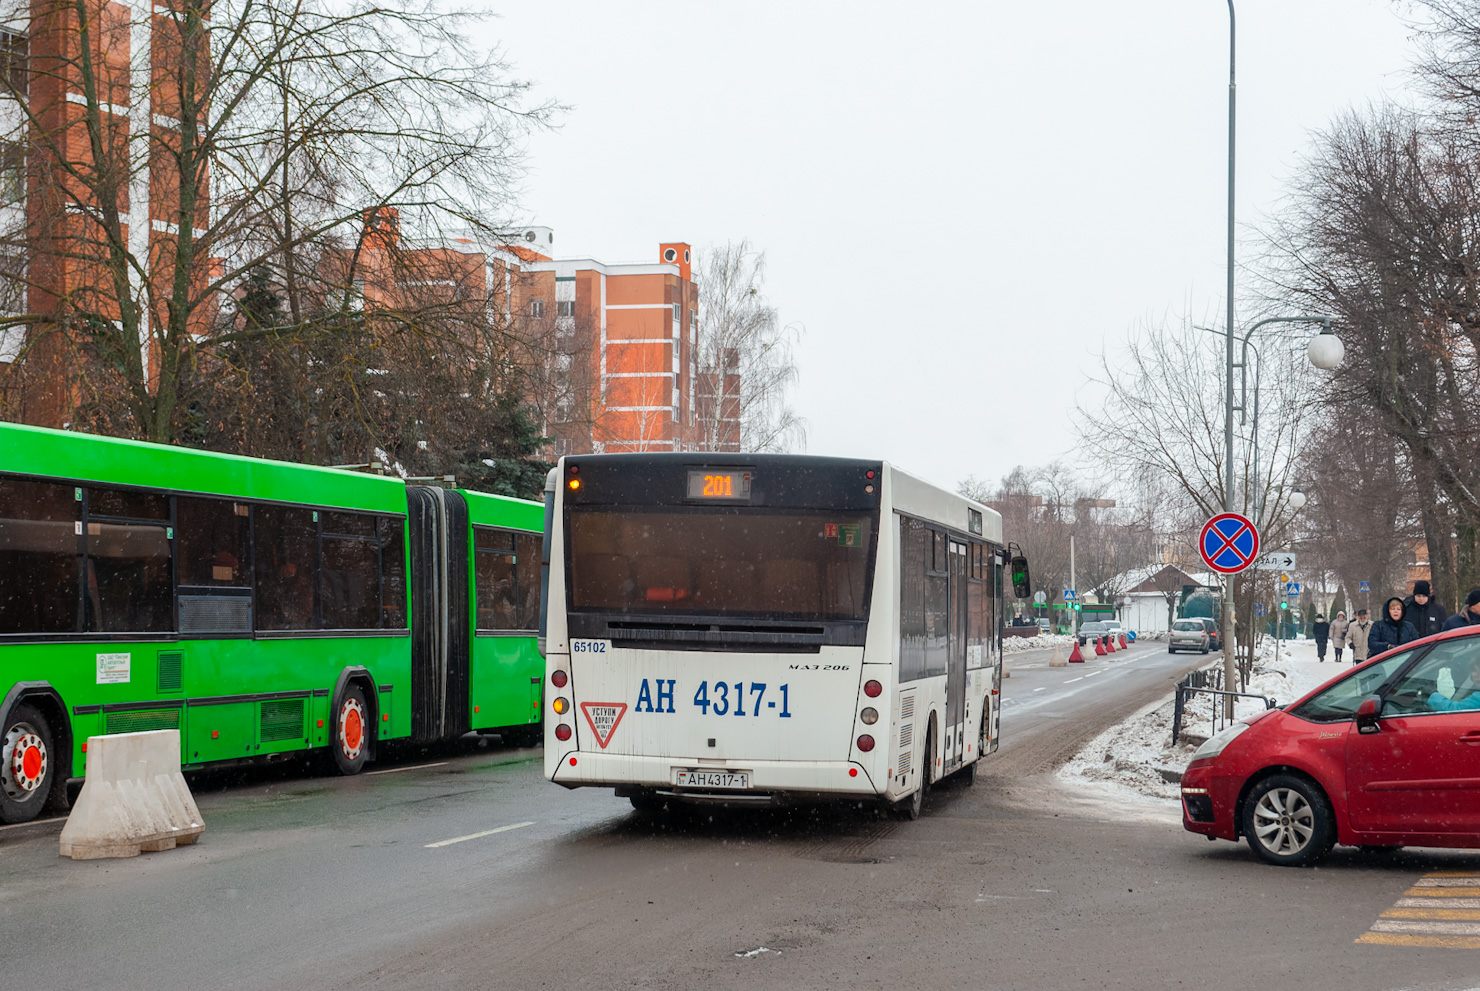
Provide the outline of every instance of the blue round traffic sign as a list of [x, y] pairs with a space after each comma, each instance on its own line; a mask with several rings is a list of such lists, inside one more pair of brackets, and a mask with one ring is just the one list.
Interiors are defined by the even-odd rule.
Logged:
[[1259, 535], [1253, 523], [1244, 516], [1234, 513], [1224, 513], [1211, 518], [1203, 527], [1199, 541], [1199, 548], [1202, 559], [1207, 566], [1218, 573], [1233, 574], [1240, 572], [1252, 565], [1259, 551]]

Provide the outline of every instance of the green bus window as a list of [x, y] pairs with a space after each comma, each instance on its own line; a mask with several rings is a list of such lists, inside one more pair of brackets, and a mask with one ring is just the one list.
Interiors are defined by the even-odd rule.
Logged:
[[131, 519], [168, 521], [169, 517], [169, 497], [155, 493], [118, 489], [88, 488], [88, 511], [90, 516], [105, 516]]
[[100, 522], [87, 523], [85, 594], [89, 632], [165, 632], [173, 629], [173, 592], [170, 563], [170, 545], [164, 525]]
[[315, 577], [318, 553], [317, 528], [311, 510], [276, 506], [258, 506], [255, 510], [255, 550], [256, 624], [258, 629], [269, 631], [307, 630], [313, 628]]
[[[475, 527], [475, 579], [477, 603], [477, 628], [481, 630], [503, 631], [520, 629], [515, 565], [516, 557], [514, 536], [511, 532]], [[539, 559], [537, 551], [534, 557], [537, 569]]]
[[390, 629], [403, 629], [407, 627], [406, 607], [405, 556], [402, 520], [390, 517], [379, 517], [377, 524], [380, 542], [382, 615], [382, 627]]
[[79, 560], [75, 527], [78, 513], [73, 487], [14, 479], [0, 479], [0, 634], [75, 633], [78, 628]]
[[376, 519], [373, 515], [330, 511], [321, 512], [322, 531], [326, 534], [352, 536], [370, 538], [376, 536]]
[[536, 534], [517, 534], [516, 539], [517, 558], [515, 571], [519, 605], [518, 616], [518, 630], [538, 630], [539, 613], [540, 568], [542, 537]]
[[324, 536], [321, 544], [322, 560], [320, 595], [323, 629], [367, 629], [380, 627], [380, 600], [378, 566], [379, 550], [376, 541]]
[[176, 505], [176, 536], [178, 583], [183, 586], [247, 587], [252, 583], [247, 570], [248, 556], [248, 514], [246, 505], [224, 500], [178, 497]]

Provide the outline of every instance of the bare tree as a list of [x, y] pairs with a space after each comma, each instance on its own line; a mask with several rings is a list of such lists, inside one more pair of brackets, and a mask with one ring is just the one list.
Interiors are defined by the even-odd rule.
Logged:
[[798, 379], [793, 349], [801, 331], [796, 325], [782, 325], [777, 312], [764, 295], [765, 256], [743, 241], [707, 251], [701, 261], [700, 292], [700, 321], [696, 334], [694, 378], [695, 447], [704, 450], [789, 451], [805, 443], [805, 423], [789, 402], [788, 392]]
[[[353, 320], [370, 218], [391, 207], [408, 227], [433, 236], [452, 226], [493, 241], [519, 163], [521, 134], [548, 119], [553, 107], [527, 104], [527, 90], [498, 55], [474, 51], [469, 15], [404, 2], [336, 4], [318, 0], [175, 0], [129, 9], [138, 24], [112, 16], [103, 0], [56, 0], [35, 16], [27, 93], [3, 75], [0, 84], [26, 108], [31, 196], [27, 219], [0, 246], [30, 255], [31, 341], [26, 356], [45, 380], [65, 367], [85, 368], [94, 396], [123, 398], [108, 427], [158, 441], [176, 439], [191, 383], [209, 377], [212, 360], [250, 334], [314, 333]], [[285, 306], [275, 325], [217, 335], [220, 303], [255, 279], [275, 287]]]

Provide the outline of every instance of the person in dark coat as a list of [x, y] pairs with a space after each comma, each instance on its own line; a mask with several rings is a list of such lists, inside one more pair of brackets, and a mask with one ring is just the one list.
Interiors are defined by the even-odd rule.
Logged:
[[1312, 628], [1313, 636], [1316, 643], [1318, 658], [1318, 662], [1324, 662], [1325, 656], [1330, 635], [1330, 623], [1325, 620], [1324, 614], [1318, 614]]
[[1470, 625], [1480, 625], [1480, 587], [1470, 591], [1467, 595], [1464, 608], [1459, 612], [1445, 621], [1442, 628], [1446, 631]]
[[1430, 582], [1423, 580], [1415, 581], [1413, 594], [1404, 601], [1404, 619], [1411, 623], [1419, 637], [1428, 636], [1442, 631], [1444, 622], [1449, 616], [1443, 606], [1432, 598]]
[[1392, 597], [1386, 603], [1383, 617], [1373, 624], [1368, 638], [1369, 654], [1374, 657], [1386, 651], [1419, 638], [1418, 634], [1411, 623], [1404, 618], [1404, 601], [1397, 597]]

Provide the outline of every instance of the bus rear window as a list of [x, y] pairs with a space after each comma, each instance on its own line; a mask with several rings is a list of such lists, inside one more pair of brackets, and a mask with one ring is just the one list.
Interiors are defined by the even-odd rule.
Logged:
[[873, 517], [863, 513], [704, 509], [647, 511], [601, 507], [572, 507], [569, 518], [568, 580], [570, 609], [646, 614], [728, 616], [817, 621], [865, 620], [868, 612], [867, 587], [875, 539]]

